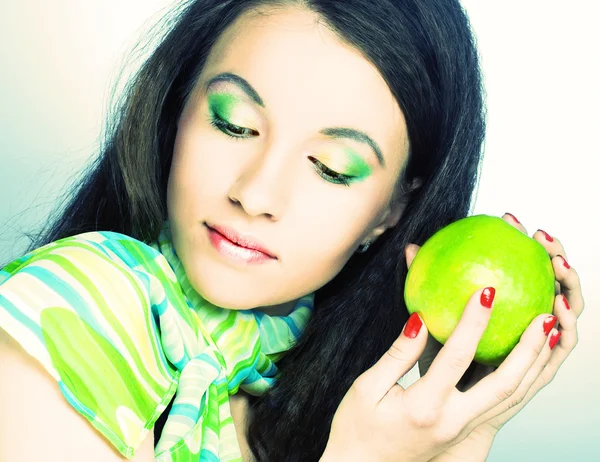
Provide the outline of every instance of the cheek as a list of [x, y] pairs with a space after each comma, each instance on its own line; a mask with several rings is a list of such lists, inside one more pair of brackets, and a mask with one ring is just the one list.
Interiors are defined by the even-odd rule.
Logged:
[[184, 131], [176, 137], [168, 187], [168, 200], [169, 208], [187, 208], [210, 204], [215, 197], [223, 197], [227, 192], [227, 184], [229, 177], [233, 172], [233, 165], [228, 164], [233, 160], [233, 156], [218, 155], [227, 148], [222, 141], [209, 132], [198, 132]]
[[[374, 204], [366, 199], [364, 203], [356, 201], [353, 205], [347, 204], [337, 207], [319, 209], [318, 202], [308, 209], [306, 216], [297, 219], [294, 225], [294, 239], [290, 241], [290, 262], [293, 262], [291, 271], [298, 277], [306, 280], [311, 279], [315, 288], [322, 286], [334, 277], [354, 254], [356, 248], [379, 222], [384, 205]], [[310, 227], [305, 225], [311, 223]]]

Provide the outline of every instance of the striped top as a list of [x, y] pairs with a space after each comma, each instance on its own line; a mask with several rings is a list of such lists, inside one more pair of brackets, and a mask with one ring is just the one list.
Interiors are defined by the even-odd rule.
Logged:
[[0, 326], [38, 360], [58, 384], [66, 400], [113, 444], [122, 455], [130, 459], [174, 397], [174, 402], [155, 450], [156, 461], [242, 461], [229, 406], [229, 396], [241, 389], [253, 395], [262, 395], [277, 378], [276, 360], [296, 342], [310, 317], [313, 305], [313, 294], [303, 297], [288, 316], [276, 317], [252, 310], [238, 311], [219, 308], [204, 300], [191, 286], [171, 243], [167, 224], [156, 242], [148, 245], [127, 236], [112, 232], [91, 232], [68, 238], [46, 245], [7, 265], [0, 273]]

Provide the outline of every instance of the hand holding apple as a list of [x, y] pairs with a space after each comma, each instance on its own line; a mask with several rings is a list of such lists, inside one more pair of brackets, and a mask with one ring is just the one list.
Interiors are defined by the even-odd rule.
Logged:
[[[485, 461], [497, 432], [535, 396], [537, 392], [551, 381], [566, 358], [577, 344], [577, 320], [585, 307], [577, 272], [567, 263], [565, 250], [557, 238], [550, 236], [539, 229], [533, 236], [546, 250], [551, 260], [555, 275], [556, 292], [561, 295], [555, 298], [553, 314], [559, 319], [556, 328], [560, 327], [560, 342], [555, 346], [547, 363], [543, 364], [540, 356], [537, 364], [529, 371], [525, 379], [513, 395], [516, 405], [482, 423], [471, 432], [466, 439], [444, 451], [429, 462], [454, 462]], [[457, 386], [460, 391], [469, 390], [483, 378], [495, 371], [495, 367], [472, 363]], [[430, 336], [424, 351], [419, 360], [419, 369], [422, 376], [426, 373], [442, 345]], [[502, 218], [509, 224], [527, 235], [526, 228], [512, 215], [507, 213]], [[419, 250], [419, 246], [410, 243], [406, 250], [407, 263], [409, 268]], [[488, 414], [493, 415], [497, 410], [493, 410]], [[498, 404], [500, 410], [502, 405]]]
[[[564, 250], [558, 241], [542, 243], [550, 255], [555, 275], [565, 296], [558, 295], [554, 301], [554, 312], [561, 325], [562, 339], [550, 349], [550, 340], [560, 338], [558, 328], [544, 329], [544, 323], [555, 318], [546, 314], [536, 316], [511, 352], [498, 368], [463, 392], [456, 388], [473, 359], [479, 342], [494, 311], [491, 288], [480, 288], [471, 295], [457, 325], [424, 375], [406, 389], [397, 384], [397, 380], [411, 369], [423, 353], [427, 340], [427, 328], [416, 312], [412, 314], [399, 337], [384, 356], [372, 367], [356, 379], [339, 406], [333, 420], [328, 444], [321, 461], [425, 461], [446, 462], [483, 461], [499, 428], [552, 379], [558, 368], [575, 345], [577, 339], [576, 320], [584, 307], [577, 273], [563, 265]], [[538, 242], [545, 237], [539, 232], [534, 236]], [[409, 267], [414, 255], [406, 257]], [[572, 308], [568, 309], [565, 302], [568, 298]]]

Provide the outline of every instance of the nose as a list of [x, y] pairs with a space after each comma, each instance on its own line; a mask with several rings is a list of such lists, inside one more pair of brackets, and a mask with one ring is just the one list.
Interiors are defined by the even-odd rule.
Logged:
[[273, 220], [277, 220], [281, 218], [287, 206], [293, 185], [292, 177], [294, 168], [289, 155], [289, 148], [282, 148], [272, 148], [268, 151], [259, 155], [242, 170], [239, 176], [229, 191], [229, 197], [232, 202], [239, 204], [249, 216], [256, 217], [263, 215]]

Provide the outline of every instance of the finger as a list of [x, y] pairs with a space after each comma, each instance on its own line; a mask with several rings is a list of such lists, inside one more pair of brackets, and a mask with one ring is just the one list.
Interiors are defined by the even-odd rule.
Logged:
[[561, 337], [553, 350], [552, 356], [543, 374], [553, 377], [560, 366], [578, 343], [577, 318], [577, 313], [575, 313], [562, 293], [555, 297], [554, 310], [554, 314], [557, 318], [560, 326]]
[[544, 246], [550, 256], [550, 258], [554, 258], [557, 254], [563, 255], [566, 259], [566, 252], [561, 242], [556, 236], [552, 236], [546, 232], [540, 229], [538, 229], [533, 235], [534, 239]]
[[407, 266], [409, 269], [412, 263], [412, 262], [416, 256], [417, 253], [420, 248], [418, 245], [409, 243], [406, 247], [405, 250], [405, 257], [407, 262]]
[[413, 313], [405, 325], [400, 335], [388, 351], [381, 357], [377, 363], [360, 376], [354, 384], [355, 388], [374, 403], [378, 403], [397, 382], [403, 376], [413, 367], [424, 350], [427, 338], [427, 330], [418, 314]]
[[540, 354], [526, 374], [516, 391], [510, 398], [499, 404], [471, 422], [473, 429], [480, 424], [495, 418], [501, 419], [502, 424], [506, 422], [519, 412], [537, 393], [547, 382], [543, 384], [541, 380], [548, 365], [549, 359], [553, 357], [553, 351], [551, 347], [557, 335], [561, 335], [556, 329], [552, 329]]
[[512, 214], [507, 212], [502, 217], [505, 221], [521, 231], [522, 232], [527, 235], [527, 231], [526, 229], [518, 219]]
[[550, 360], [553, 356], [553, 348], [560, 338], [560, 332], [554, 328], [550, 332], [540, 354], [526, 374], [516, 392], [508, 399], [488, 411], [479, 418], [471, 423], [477, 425], [495, 418], [499, 418], [504, 423], [518, 413], [537, 393], [542, 388], [549, 382], [543, 379], [544, 373], [547, 369]]
[[[536, 317], [522, 335], [519, 342], [508, 356], [496, 370], [476, 384], [468, 391], [464, 393], [462, 398], [470, 410], [467, 412], [469, 421], [473, 421], [494, 408], [498, 414], [503, 412], [513, 405], [512, 398], [521, 385], [527, 374], [543, 351], [544, 345], [548, 343], [548, 335], [555, 325], [557, 320], [557, 316], [544, 314]], [[540, 374], [545, 363], [540, 367], [532, 381]]]
[[551, 259], [556, 279], [560, 285], [562, 292], [566, 298], [566, 302], [570, 308], [575, 313], [577, 317], [580, 316], [584, 308], [584, 302], [580, 280], [578, 273], [566, 260], [562, 255], [558, 255]]
[[[557, 317], [556, 327], [560, 324], [560, 337], [555, 339], [559, 331], [554, 327], [550, 333], [545, 347], [519, 386], [512, 399], [514, 406], [508, 410], [506, 405], [500, 404], [496, 407], [489, 410], [479, 418], [472, 422], [473, 427], [498, 415], [505, 409], [501, 419], [505, 422], [518, 412], [545, 386], [553, 379], [562, 364], [578, 342], [577, 325], [577, 316], [569, 306], [563, 295], [559, 294], [555, 298], [553, 314]], [[549, 348], [552, 343], [554, 348]]]
[[[549, 259], [554, 259], [557, 255], [561, 255], [566, 256], [565, 250], [561, 242], [555, 237], [540, 229], [538, 229], [533, 235], [534, 240], [538, 241], [546, 250], [551, 258]], [[555, 294], [558, 294], [562, 292], [562, 289], [560, 284], [557, 279], [555, 283]], [[556, 271], [555, 274], [556, 277]]]
[[467, 304], [459, 322], [449, 338], [434, 360], [426, 375], [421, 379], [424, 385], [429, 387], [432, 398], [445, 402], [450, 393], [454, 392], [457, 384], [473, 360], [477, 346], [488, 324], [491, 313], [491, 307], [495, 294], [495, 288], [488, 287], [477, 291], [472, 295]]
[[578, 343], [577, 320], [577, 315], [573, 310], [564, 296], [561, 294], [555, 297], [554, 310], [554, 314], [558, 320], [557, 327], [560, 323], [560, 331], [553, 333], [558, 333], [559, 337], [554, 339], [552, 353], [540, 376], [533, 387], [533, 395], [550, 382], [554, 377], [560, 367], [565, 360]]

